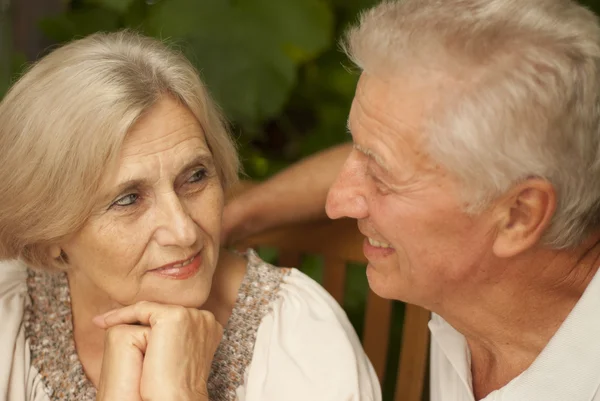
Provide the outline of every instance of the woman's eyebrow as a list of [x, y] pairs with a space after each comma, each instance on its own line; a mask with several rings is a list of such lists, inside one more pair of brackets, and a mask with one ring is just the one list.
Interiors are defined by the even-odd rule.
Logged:
[[202, 165], [206, 167], [213, 165], [213, 157], [211, 153], [205, 152], [201, 152], [195, 156], [193, 159], [186, 163], [184, 165], [180, 170], [180, 174], [198, 165]]
[[[135, 190], [147, 185], [147, 180], [140, 178], [132, 178], [120, 183], [106, 195], [107, 200], [117, 196], [122, 193]], [[213, 164], [213, 156], [208, 152], [201, 151], [197, 153], [195, 157], [186, 163], [184, 165], [179, 171], [178, 176], [191, 168], [199, 165], [210, 166]]]

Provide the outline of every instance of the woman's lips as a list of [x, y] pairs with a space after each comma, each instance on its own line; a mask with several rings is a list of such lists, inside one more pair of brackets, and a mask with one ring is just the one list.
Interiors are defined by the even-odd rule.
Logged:
[[148, 272], [166, 278], [180, 280], [184, 280], [189, 278], [195, 275], [199, 271], [202, 259], [199, 252], [195, 257], [188, 261], [156, 269], [151, 270]]

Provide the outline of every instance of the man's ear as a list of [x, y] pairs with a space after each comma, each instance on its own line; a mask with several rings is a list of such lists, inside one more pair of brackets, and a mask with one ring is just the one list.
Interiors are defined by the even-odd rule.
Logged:
[[556, 208], [556, 192], [552, 184], [546, 180], [539, 178], [529, 178], [510, 189], [504, 196], [499, 199], [495, 209], [495, 214], [498, 218], [498, 231], [493, 247], [494, 254], [498, 257], [506, 258], [515, 256], [534, 246], [538, 242], [549, 226]]

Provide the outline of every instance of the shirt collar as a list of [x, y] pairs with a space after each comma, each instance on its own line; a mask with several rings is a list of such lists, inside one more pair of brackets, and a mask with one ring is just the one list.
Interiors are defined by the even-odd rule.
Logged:
[[[562, 401], [567, 400], [592, 401], [600, 386], [600, 271], [594, 277], [573, 309], [546, 346], [534, 361], [530, 367], [502, 388], [491, 393], [481, 401], [490, 401], [516, 400], [539, 401]], [[470, 371], [470, 356], [465, 338], [439, 316], [434, 315], [429, 325], [432, 335], [432, 339], [436, 341], [467, 388], [472, 392], [472, 379]]]

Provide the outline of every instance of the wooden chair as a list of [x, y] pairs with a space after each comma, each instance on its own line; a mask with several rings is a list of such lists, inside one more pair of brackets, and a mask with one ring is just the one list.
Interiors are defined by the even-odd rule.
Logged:
[[[300, 267], [301, 255], [322, 255], [324, 262], [323, 285], [339, 303], [343, 305], [347, 263], [352, 262], [367, 263], [362, 251], [362, 243], [364, 238], [357, 228], [356, 221], [347, 219], [327, 220], [293, 225], [272, 230], [254, 236], [234, 245], [239, 249], [266, 246], [279, 250], [279, 266]], [[418, 306], [407, 304], [405, 309], [399, 366], [394, 401], [421, 401], [423, 392], [427, 362], [429, 335], [427, 324], [430, 316], [429, 312]], [[363, 337], [363, 346], [373, 365], [382, 385], [388, 356], [389, 336], [391, 320], [391, 301], [383, 299], [369, 290], [366, 307]]]

